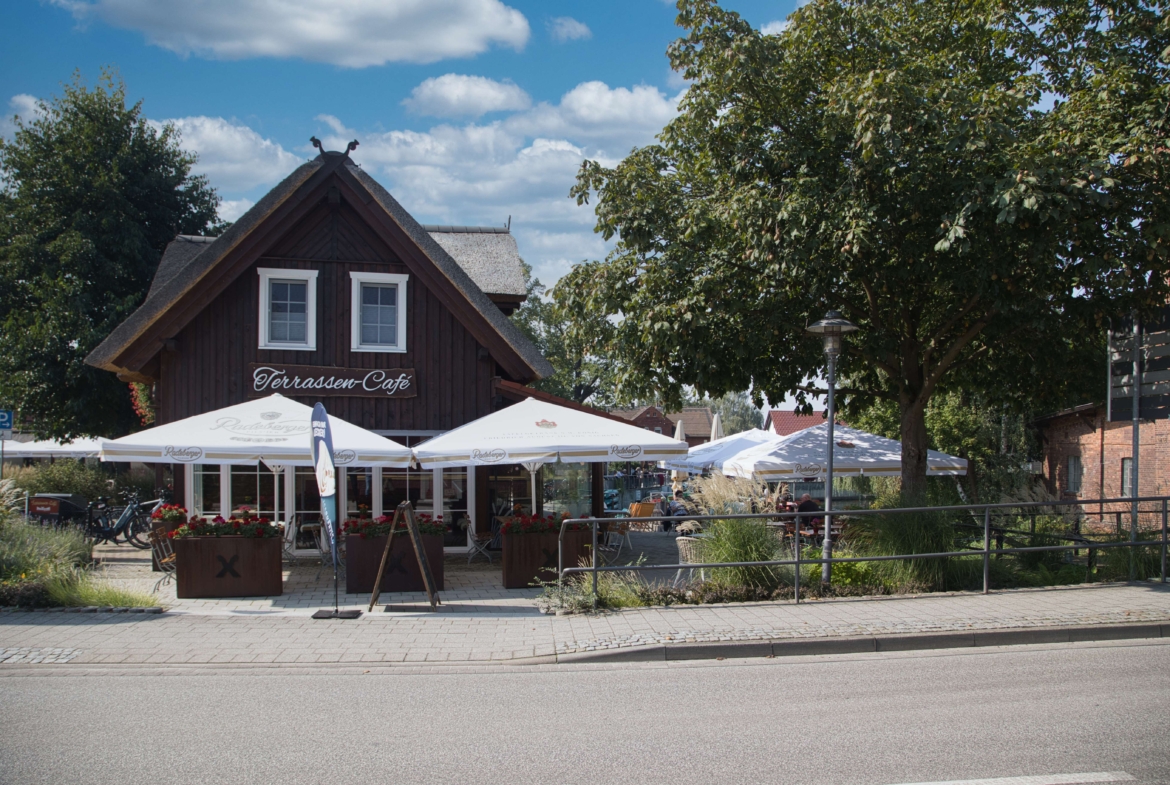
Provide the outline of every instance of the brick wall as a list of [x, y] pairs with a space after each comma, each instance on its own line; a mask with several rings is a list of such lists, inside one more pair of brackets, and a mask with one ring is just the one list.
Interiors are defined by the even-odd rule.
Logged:
[[[1044, 454], [1044, 478], [1049, 490], [1062, 496], [1075, 496], [1083, 499], [1120, 497], [1129, 495], [1129, 488], [1122, 488], [1122, 459], [1132, 457], [1132, 426], [1128, 423], [1106, 423], [1104, 406], [1094, 410], [1049, 418], [1040, 425], [1040, 433]], [[1170, 491], [1170, 420], [1142, 421], [1140, 430], [1139, 479], [1139, 493], [1144, 496], [1164, 495]], [[1082, 465], [1082, 481], [1080, 493], [1073, 494], [1069, 491], [1068, 460], [1069, 456], [1080, 456]]]

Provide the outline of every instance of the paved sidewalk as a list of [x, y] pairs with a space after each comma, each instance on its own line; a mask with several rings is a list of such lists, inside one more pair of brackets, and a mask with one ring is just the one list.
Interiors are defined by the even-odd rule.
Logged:
[[961, 631], [1075, 627], [1170, 621], [1170, 587], [1156, 584], [1116, 584], [1033, 590], [861, 599], [656, 608], [558, 617], [524, 613], [485, 613], [473, 602], [440, 614], [374, 612], [356, 620], [311, 620], [308, 611], [273, 613], [239, 611], [228, 613], [171, 612], [160, 615], [102, 613], [0, 612], [0, 671], [40, 659], [40, 668], [87, 663], [169, 665], [182, 664], [494, 662], [556, 657], [584, 652], [689, 642], [774, 641]]

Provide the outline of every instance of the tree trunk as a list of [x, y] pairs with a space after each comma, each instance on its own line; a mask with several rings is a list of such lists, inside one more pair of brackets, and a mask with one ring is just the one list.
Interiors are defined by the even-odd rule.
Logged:
[[908, 406], [903, 404], [900, 429], [901, 441], [901, 473], [902, 491], [905, 501], [916, 503], [925, 501], [928, 441], [925, 420], [924, 406], [916, 403]]

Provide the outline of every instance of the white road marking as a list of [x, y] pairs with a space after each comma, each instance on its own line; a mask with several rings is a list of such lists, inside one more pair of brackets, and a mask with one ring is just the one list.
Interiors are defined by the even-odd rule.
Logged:
[[1087, 783], [1099, 783], [1135, 781], [1135, 777], [1124, 772], [1094, 772], [1088, 773], [1054, 774], [999, 778], [976, 779], [932, 782], [904, 783], [899, 785], [1081, 785]]

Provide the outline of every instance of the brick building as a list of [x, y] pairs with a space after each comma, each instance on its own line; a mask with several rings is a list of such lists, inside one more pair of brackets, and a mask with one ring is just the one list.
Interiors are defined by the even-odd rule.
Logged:
[[[1088, 404], [1039, 418], [1034, 421], [1044, 454], [1044, 479], [1049, 491], [1060, 496], [1086, 499], [1128, 497], [1132, 454], [1132, 425], [1128, 422], [1107, 422], [1105, 405]], [[1140, 430], [1139, 493], [1145, 497], [1170, 493], [1170, 420], [1142, 420]]]
[[638, 427], [669, 436], [674, 433], [674, 423], [656, 406], [651, 405], [630, 409], [614, 409], [610, 413], [626, 419]]
[[668, 413], [664, 416], [676, 424], [681, 420], [683, 424], [686, 440], [691, 448], [705, 443], [709, 441], [714, 418], [712, 410], [708, 407], [684, 407], [680, 412]]

